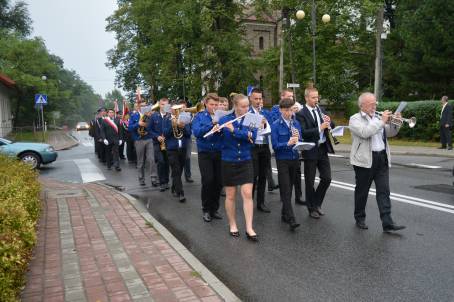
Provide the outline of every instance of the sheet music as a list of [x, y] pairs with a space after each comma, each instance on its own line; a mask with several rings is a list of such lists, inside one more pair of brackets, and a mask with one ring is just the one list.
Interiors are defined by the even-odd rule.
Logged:
[[331, 130], [331, 133], [333, 137], [342, 136], [344, 135], [344, 129], [347, 128], [348, 130], [348, 126], [339, 126], [335, 127], [335, 128]]
[[152, 110], [152, 106], [150, 105], [146, 106], [144, 106], [140, 108], [140, 112], [141, 114], [145, 114], [145, 113], [150, 111]]
[[226, 115], [231, 113], [231, 111], [217, 110], [215, 110], [213, 120], [213, 122], [218, 123], [221, 118]]
[[179, 122], [184, 124], [185, 125], [190, 123], [192, 119], [191, 114], [188, 112], [182, 112], [179, 114], [179, 118], [178, 120]]
[[400, 103], [398, 107], [394, 113], [394, 114], [402, 112], [405, 108], [407, 104], [407, 102], [403, 101], [401, 102]]
[[315, 147], [315, 143], [311, 142], [298, 142], [294, 145], [293, 150], [301, 151], [305, 150], [309, 150]]
[[262, 115], [255, 113], [248, 112], [245, 117], [242, 125], [247, 127], [260, 128], [261, 128], [262, 122], [264, 118]]

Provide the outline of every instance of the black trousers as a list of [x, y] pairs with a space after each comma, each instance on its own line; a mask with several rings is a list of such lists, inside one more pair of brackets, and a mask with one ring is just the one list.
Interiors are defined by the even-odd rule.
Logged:
[[130, 137], [126, 139], [126, 150], [127, 158], [129, 162], [135, 162], [137, 161], [137, 157], [135, 148], [134, 141]]
[[198, 162], [201, 176], [201, 180], [202, 184], [201, 188], [202, 210], [211, 214], [217, 212], [219, 208], [220, 202], [220, 195], [222, 188], [221, 158], [221, 152], [198, 152]]
[[105, 144], [101, 141], [96, 141], [95, 143], [97, 146], [97, 151], [98, 159], [102, 162], [106, 162], [106, 148]]
[[295, 193], [295, 201], [301, 201], [302, 195], [302, 182], [301, 177], [302, 173], [301, 168], [301, 163], [299, 159], [297, 164], [296, 162], [296, 170], [294, 183]]
[[294, 220], [294, 214], [291, 200], [292, 194], [292, 189], [297, 176], [297, 170], [300, 165], [299, 160], [276, 160], [278, 172], [279, 188], [280, 192], [280, 196], [282, 203], [282, 217], [287, 220]]
[[175, 150], [168, 150], [168, 158], [171, 170], [172, 186], [178, 195], [184, 195], [183, 186], [181, 178], [184, 167], [186, 156], [186, 148]]
[[157, 164], [158, 176], [161, 185], [163, 185], [168, 184], [169, 180], [169, 166], [168, 151], [165, 150], [161, 152], [159, 143], [154, 143], [153, 147], [155, 156], [155, 160]]
[[[306, 201], [309, 212], [313, 211], [322, 205], [326, 192], [331, 182], [331, 175], [330, 162], [328, 156], [327, 150], [325, 144], [322, 144], [317, 147], [318, 155], [318, 159], [304, 159], [304, 169], [306, 192]], [[320, 182], [317, 188], [314, 188], [316, 172], [317, 168], [319, 172]]]
[[118, 146], [119, 151], [117, 152], [119, 152], [119, 156], [121, 159], [125, 159], [124, 152], [124, 150], [125, 142], [122, 142], [122, 144]]
[[442, 147], [447, 147], [445, 146], [452, 147], [452, 132], [450, 128], [446, 128], [443, 124], [440, 128], [440, 138]]
[[107, 166], [108, 168], [112, 167], [112, 164], [115, 167], [119, 167], [119, 155], [118, 150], [119, 152], [119, 146], [116, 144], [110, 144], [106, 146], [106, 156]]
[[391, 216], [391, 207], [389, 183], [389, 169], [386, 151], [382, 151], [380, 152], [373, 152], [372, 167], [370, 168], [366, 168], [354, 166], [356, 185], [354, 194], [355, 204], [354, 216], [356, 221], [362, 222], [365, 220], [366, 216], [365, 210], [367, 202], [370, 187], [373, 181], [375, 182], [376, 192], [376, 198], [383, 226], [389, 225], [393, 223]]
[[271, 155], [268, 144], [260, 145], [253, 145], [252, 151], [253, 165], [254, 174], [253, 195], [256, 191], [257, 197], [257, 207], [261, 206], [264, 202], [265, 196], [265, 192], [267, 176], [267, 172], [271, 163]]

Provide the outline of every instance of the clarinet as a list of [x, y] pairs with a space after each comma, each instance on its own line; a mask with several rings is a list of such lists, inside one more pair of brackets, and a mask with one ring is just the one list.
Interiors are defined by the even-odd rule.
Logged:
[[[333, 136], [331, 132], [332, 132], [331, 125], [329, 125], [328, 128], [328, 134], [329, 138], [331, 138], [335, 145], [339, 144], [339, 142], [335, 136]], [[322, 112], [322, 109], [321, 111], [319, 107], [317, 104], [317, 108], [320, 113], [321, 113], [322, 117], [323, 120], [326, 115]]]

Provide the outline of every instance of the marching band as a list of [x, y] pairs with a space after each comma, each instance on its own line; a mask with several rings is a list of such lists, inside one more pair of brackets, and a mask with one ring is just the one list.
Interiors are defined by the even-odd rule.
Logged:
[[[317, 88], [309, 87], [304, 92], [305, 105], [295, 102], [292, 90], [282, 90], [279, 104], [269, 110], [263, 109], [263, 92], [255, 87], [248, 96], [231, 93], [232, 110], [229, 110], [229, 100], [214, 93], [208, 93], [197, 107], [187, 108], [185, 99], [172, 102], [163, 97], [153, 106], [136, 102], [133, 112], [129, 113], [125, 101], [121, 120], [112, 109], [100, 108], [91, 123], [90, 134], [94, 139], [96, 153], [100, 161], [106, 163], [109, 170], [113, 167], [120, 172], [120, 159], [124, 158], [124, 145], [126, 141], [127, 159], [137, 165], [139, 185], [145, 186], [148, 172], [152, 187], [158, 187], [161, 192], [171, 189], [172, 194], [181, 204], [186, 201], [182, 177], [185, 168], [190, 170], [188, 156], [191, 152], [192, 137], [195, 138], [201, 181], [201, 196], [202, 220], [208, 223], [215, 219], [223, 219], [219, 213], [221, 193], [225, 189], [225, 208], [231, 237], [240, 237], [240, 230], [236, 218], [236, 207], [237, 189], [242, 199], [245, 225], [245, 235], [248, 240], [258, 242], [258, 235], [253, 225], [254, 196], [257, 210], [264, 213], [271, 212], [265, 203], [265, 188], [279, 188], [282, 205], [281, 219], [293, 231], [300, 226], [294, 214], [292, 203], [292, 192], [297, 205], [306, 205], [310, 218], [319, 219], [326, 214], [322, 210], [323, 201], [331, 182], [331, 169], [328, 154], [334, 152], [331, 131], [335, 125], [325, 111], [318, 106], [319, 96]], [[364, 150], [364, 158], [371, 156], [368, 163], [360, 162], [353, 153], [351, 158], [357, 178], [357, 187], [355, 191], [355, 216], [357, 228], [368, 229], [364, 222], [367, 196], [372, 181], [376, 182], [377, 192], [383, 188], [383, 195], [377, 195], [384, 231], [396, 231], [405, 227], [394, 224], [390, 217], [389, 184], [386, 183], [389, 153], [385, 132], [392, 130], [393, 136], [399, 129], [399, 125], [385, 126], [389, 119], [389, 112], [384, 112], [378, 119], [375, 114], [375, 107], [360, 102], [360, 115], [352, 120], [352, 135], [354, 142], [368, 140], [372, 141], [370, 150]], [[271, 147], [274, 151], [278, 177], [278, 186], [272, 179]], [[301, 170], [301, 161], [304, 165], [305, 193], [306, 201], [302, 201]], [[374, 95], [366, 94], [360, 97], [369, 101]], [[315, 188], [315, 177], [318, 169], [320, 180]], [[366, 127], [371, 134], [366, 137], [362, 127]], [[376, 160], [380, 167], [379, 173], [374, 170]], [[186, 182], [193, 182], [189, 175], [185, 174]]]

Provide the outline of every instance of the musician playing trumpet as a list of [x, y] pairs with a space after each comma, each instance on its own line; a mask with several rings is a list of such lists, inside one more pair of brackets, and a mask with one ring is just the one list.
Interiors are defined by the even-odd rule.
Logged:
[[[397, 231], [405, 228], [405, 226], [395, 224], [391, 216], [391, 205], [389, 183], [389, 169], [391, 165], [390, 151], [387, 137], [391, 137], [397, 135], [401, 127], [393, 123], [387, 123], [393, 114], [387, 110], [382, 113], [380, 118], [375, 114], [377, 103], [374, 94], [367, 92], [360, 95], [358, 100], [359, 112], [350, 117], [349, 126], [352, 138], [352, 146], [350, 156], [350, 162], [354, 168], [355, 173], [356, 185], [354, 194], [355, 204], [354, 217], [356, 221], [356, 226], [361, 229], [369, 229], [365, 222], [366, 215], [365, 210], [371, 184], [373, 180], [376, 188], [376, 198], [382, 223], [383, 231], [388, 232]], [[393, 117], [401, 119], [400, 113], [396, 113]]]

